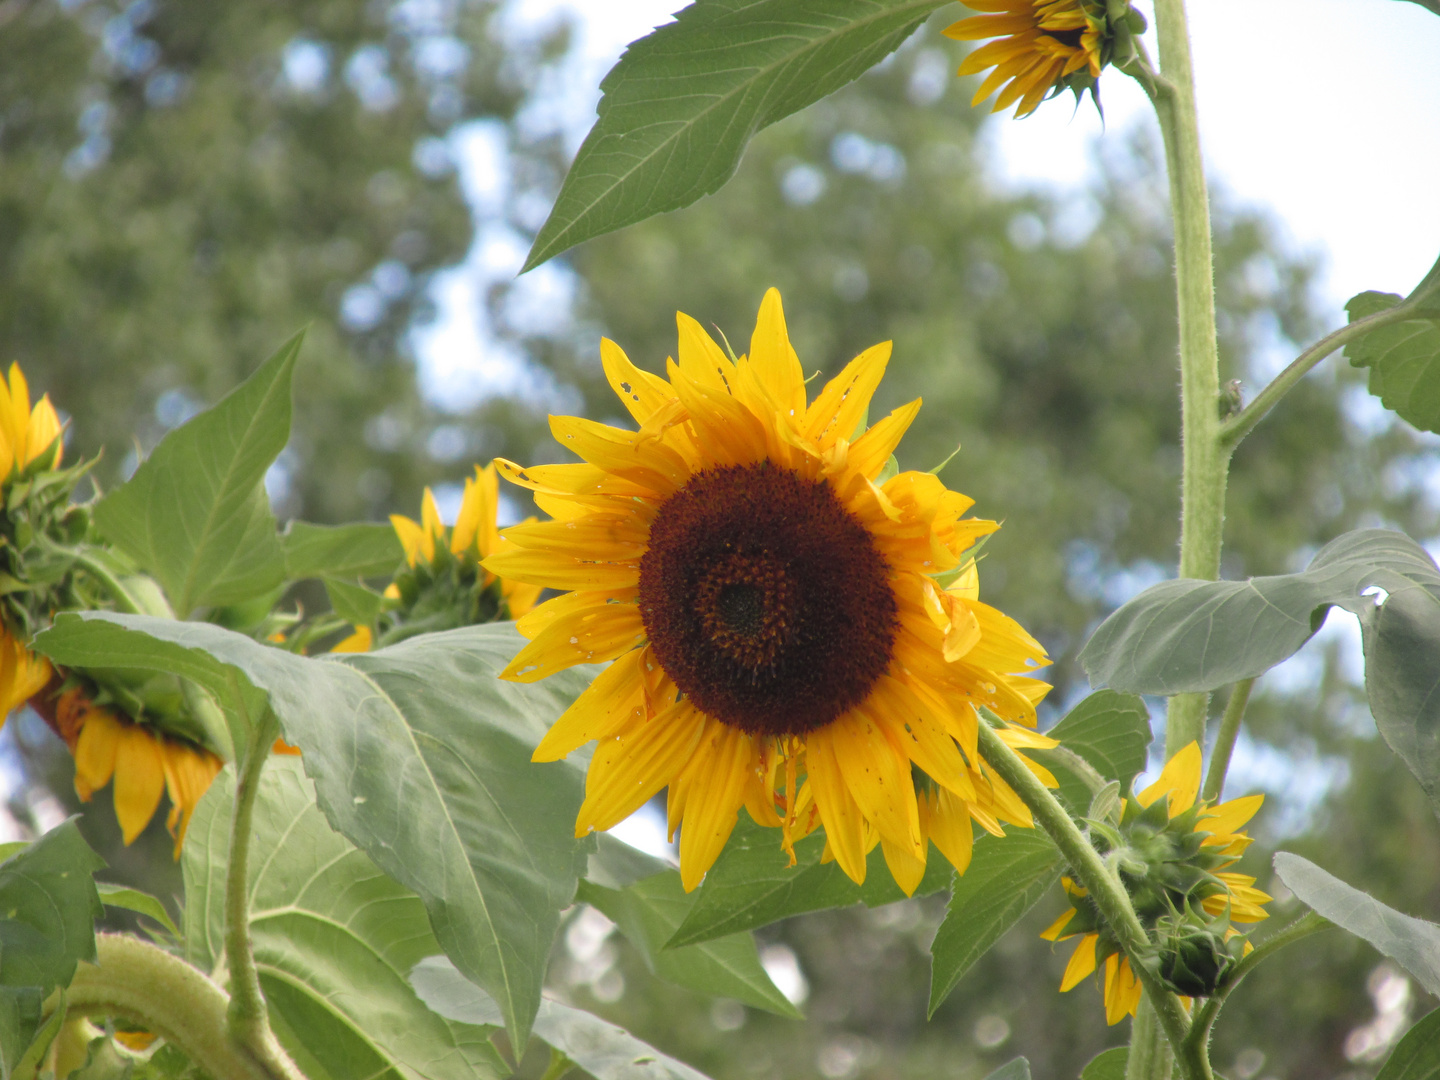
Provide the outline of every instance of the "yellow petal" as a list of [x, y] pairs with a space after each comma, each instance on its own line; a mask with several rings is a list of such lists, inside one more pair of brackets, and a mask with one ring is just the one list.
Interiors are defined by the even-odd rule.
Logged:
[[749, 773], [754, 765], [756, 754], [751, 736], [712, 719], [707, 724], [696, 756], [704, 755], [705, 768], [696, 768], [684, 806], [680, 843], [680, 871], [685, 892], [693, 891], [720, 853], [734, 828]]
[[121, 826], [124, 843], [128, 846], [146, 827], [157, 809], [165, 784], [164, 767], [160, 743], [147, 729], [137, 724], [126, 724], [122, 729], [116, 744], [113, 794], [116, 816]]
[[590, 464], [656, 493], [669, 494], [684, 485], [691, 476], [684, 460], [675, 450], [656, 440], [642, 440], [638, 433], [629, 432], [580, 417], [551, 416], [550, 427], [555, 440]]
[[633, 588], [638, 584], [639, 572], [637, 562], [601, 562], [577, 559], [563, 554], [513, 547], [488, 556], [481, 564], [485, 569], [501, 578], [511, 579], [561, 590], [615, 590]]
[[[26, 464], [45, 453], [61, 434], [61, 425], [47, 394], [36, 405], [28, 420], [26, 440], [27, 446], [27, 459]], [[59, 468], [63, 448], [57, 448], [54, 466]]]
[[370, 651], [373, 643], [373, 637], [371, 629], [367, 626], [359, 626], [354, 628], [352, 633], [333, 647], [331, 651], [337, 653], [361, 653]]
[[884, 858], [894, 880], [906, 896], [912, 896], [924, 875], [926, 867], [926, 859], [915, 855], [912, 851], [895, 844], [882, 835], [880, 841]]
[[[1097, 965], [1096, 956], [1096, 947], [1098, 935], [1088, 934], [1083, 936], [1073, 952], [1065, 970], [1060, 986], [1060, 992], [1067, 992], [1095, 971]], [[1068, 913], [1065, 918], [1070, 918]]]
[[1250, 820], [1263, 804], [1264, 794], [1257, 794], [1221, 803], [1201, 813], [1195, 829], [1212, 833], [1203, 843], [1207, 845], [1227, 843], [1233, 839], [1233, 834]]
[[922, 829], [958, 873], [963, 874], [969, 866], [973, 848], [973, 830], [969, 810], [965, 801], [948, 791], [940, 790], [931, 793], [920, 805]]
[[668, 382], [635, 366], [620, 347], [610, 339], [601, 337], [602, 367], [611, 387], [637, 423], [643, 425], [658, 411], [676, 398], [676, 394]]
[[849, 363], [837, 376], [829, 381], [806, 412], [804, 435], [822, 448], [828, 448], [838, 439], [849, 439], [867, 412], [872, 397], [882, 378], [891, 353], [892, 342], [883, 342], [866, 350]]
[[418, 557], [424, 549], [426, 536], [422, 528], [417, 522], [402, 515], [391, 514], [390, 521], [406, 555], [407, 563], [412, 568], [416, 565]]
[[107, 711], [92, 708], [87, 713], [74, 750], [75, 770], [74, 786], [80, 801], [89, 801], [93, 793], [108, 784], [116, 768], [116, 756], [121, 733], [121, 723]]
[[874, 480], [884, 467], [918, 413], [922, 402], [918, 398], [894, 410], [887, 416], [873, 425], [858, 439], [853, 442], [849, 452], [850, 466], [868, 479]]
[[1105, 961], [1105, 1000], [1107, 1024], [1112, 1026], [1128, 1015], [1134, 1015], [1141, 995], [1141, 987], [1130, 967], [1128, 960], [1113, 954]]
[[779, 411], [797, 422], [803, 420], [806, 407], [804, 377], [798, 357], [788, 337], [780, 294], [773, 286], [767, 290], [762, 301], [750, 345], [748, 360], [757, 378]]
[[1136, 796], [1137, 800], [1142, 807], [1148, 807], [1164, 795], [1169, 795], [1168, 813], [1171, 818], [1183, 813], [1193, 805], [1198, 794], [1201, 780], [1201, 752], [1197, 743], [1192, 741], [1174, 755], [1166, 764], [1159, 778]]
[[576, 664], [605, 662], [633, 649], [644, 640], [646, 632], [637, 606], [629, 604], [602, 604], [554, 621], [523, 648], [501, 674], [501, 678], [524, 683], [534, 682]]
[[729, 395], [734, 381], [734, 365], [696, 319], [677, 311], [678, 349], [678, 369], [692, 382], [714, 393]]
[[864, 820], [860, 807], [850, 793], [836, 755], [832, 726], [814, 731], [807, 737], [806, 754], [808, 777], [806, 783], [826, 833], [828, 847], [845, 873], [858, 884], [863, 884], [866, 874]]
[[427, 561], [434, 561], [437, 541], [444, 542], [445, 528], [431, 489], [426, 486], [422, 500], [422, 516], [421, 521], [423, 532], [420, 550]]
[[693, 752], [702, 732], [705, 718], [687, 700], [678, 702], [657, 716], [628, 725], [621, 733], [602, 740], [594, 752], [587, 775], [585, 799], [577, 817], [576, 836], [583, 836], [593, 830], [606, 830], [621, 822], [677, 776]]
[[908, 758], [890, 742], [879, 723], [864, 713], [857, 711], [842, 716], [830, 724], [833, 751], [849, 791], [865, 817], [884, 836], [920, 857], [923, 853], [918, 822], [918, 812]]
[[1074, 935], [1066, 935], [1062, 932], [1076, 914], [1076, 909], [1072, 908], [1062, 913], [1049, 927], [1039, 935], [1043, 940], [1058, 941]]
[[644, 691], [640, 666], [647, 650], [637, 650], [613, 662], [583, 691], [550, 728], [532, 755], [532, 761], [543, 762], [559, 760], [590, 740], [603, 738], [628, 721], [645, 713]]

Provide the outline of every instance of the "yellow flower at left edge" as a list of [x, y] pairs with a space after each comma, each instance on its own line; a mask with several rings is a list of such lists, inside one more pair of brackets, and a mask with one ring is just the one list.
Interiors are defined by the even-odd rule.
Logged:
[[499, 594], [504, 607], [499, 617], [517, 619], [532, 610], [543, 587], [491, 572], [483, 567], [483, 560], [503, 547], [496, 521], [498, 502], [498, 480], [494, 462], [483, 467], [476, 465], [474, 477], [466, 480], [455, 526], [449, 529], [444, 525], [431, 489], [425, 487], [420, 522], [396, 513], [390, 519], [405, 552], [408, 566], [413, 569], [421, 562], [435, 563], [440, 552], [446, 551], [462, 564], [477, 563], [482, 590], [499, 582]]
[[75, 791], [82, 802], [89, 802], [95, 792], [114, 780], [113, 802], [125, 845], [131, 844], [150, 822], [160, 804], [162, 793], [168, 791], [171, 806], [166, 825], [175, 840], [174, 856], [178, 859], [192, 813], [223, 764], [215, 754], [190, 742], [160, 732], [91, 702], [80, 687], [63, 691], [54, 705], [55, 727], [70, 748], [75, 761]]
[[[1158, 886], [1143, 878], [1127, 882], [1142, 920], [1151, 925], [1162, 908], [1181, 911], [1189, 904], [1217, 923], [1223, 944], [1238, 935], [1228, 923], [1254, 923], [1269, 917], [1263, 906], [1272, 897], [1255, 887], [1255, 877], [1226, 870], [1240, 857], [1252, 839], [1240, 831], [1261, 807], [1264, 795], [1252, 795], [1212, 805], [1198, 798], [1201, 782], [1202, 754], [1194, 741], [1170, 758], [1157, 781], [1126, 800], [1120, 829], [1135, 829], [1143, 834], [1153, 858], [1166, 864]], [[1067, 876], [1061, 882], [1073, 905], [1042, 933], [1044, 940], [1059, 941], [1080, 937], [1059, 986], [1062, 993], [1071, 990], [1104, 963], [1104, 1001], [1108, 1025], [1136, 1012], [1143, 988], [1128, 959], [1098, 924], [1084, 888]], [[1189, 895], [1176, 890], [1174, 882], [1188, 883]]]
[[781, 847], [823, 825], [827, 851], [853, 881], [865, 880], [868, 853], [878, 844], [897, 883], [911, 892], [925, 869], [929, 840], [963, 871], [972, 820], [997, 833], [1003, 821], [1029, 827], [1030, 812], [978, 753], [979, 706], [1001, 719], [1001, 738], [1050, 742], [1027, 731], [1048, 685], [1025, 675], [1048, 661], [1042, 646], [1011, 618], [979, 600], [971, 547], [999, 525], [964, 516], [974, 503], [926, 472], [881, 473], [921, 405], [912, 401], [866, 429], [863, 422], [890, 355], [889, 342], [865, 350], [808, 403], [801, 365], [788, 337], [779, 293], [771, 288], [761, 305], [748, 356], [731, 359], [696, 320], [679, 313], [679, 361], [668, 360], [666, 380], [639, 369], [608, 339], [601, 342], [603, 371], [640, 430], [626, 431], [576, 417], [550, 417], [554, 438], [584, 462], [526, 468], [497, 460], [505, 479], [530, 489], [553, 521], [513, 526], [501, 535], [511, 545], [484, 560], [494, 574], [564, 591], [517, 622], [530, 640], [501, 676], [528, 683], [575, 664], [612, 662], [551, 727], [533, 758], [552, 762], [595, 739], [576, 835], [612, 828], [667, 786], [670, 833], [680, 829], [680, 873], [685, 890], [694, 889], [721, 852], [744, 806], [756, 823], [781, 829]]
[[[28, 385], [18, 364], [12, 364], [7, 379], [0, 379], [0, 489], [4, 488], [14, 473], [23, 469], [55, 445], [55, 466], [60, 463], [63, 446], [56, 443], [62, 431], [58, 416], [46, 394], [31, 408]], [[49, 660], [32, 653], [0, 622], [0, 723], [47, 684], [51, 676]]]

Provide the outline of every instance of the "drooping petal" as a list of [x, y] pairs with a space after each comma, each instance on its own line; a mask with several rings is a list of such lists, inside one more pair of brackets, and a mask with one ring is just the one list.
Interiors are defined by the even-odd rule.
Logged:
[[653, 718], [637, 720], [600, 742], [595, 751], [587, 774], [585, 799], [577, 817], [576, 836], [609, 829], [627, 817], [676, 777], [689, 759], [700, 739], [706, 718], [684, 699]]
[[1168, 813], [1172, 817], [1178, 816], [1192, 807], [1198, 795], [1201, 781], [1201, 752], [1197, 743], [1192, 741], [1170, 758], [1156, 781], [1135, 796], [1142, 807], [1148, 807], [1163, 796], [1169, 795]]
[[1061, 992], [1067, 992], [1093, 973], [1096, 969], [1096, 947], [1098, 935], [1088, 934], [1083, 936], [1073, 952], [1065, 970], [1060, 986]]
[[695, 754], [694, 769], [683, 811], [680, 845], [682, 883], [687, 893], [695, 888], [719, 855], [734, 828], [748, 775], [754, 764], [755, 749], [750, 735], [711, 719], [706, 725]]
[[114, 762], [115, 782], [113, 796], [116, 816], [121, 826], [124, 843], [128, 846], [136, 839], [150, 821], [158, 807], [165, 785], [165, 770], [160, 740], [144, 727], [137, 724], [124, 724], [117, 739]]

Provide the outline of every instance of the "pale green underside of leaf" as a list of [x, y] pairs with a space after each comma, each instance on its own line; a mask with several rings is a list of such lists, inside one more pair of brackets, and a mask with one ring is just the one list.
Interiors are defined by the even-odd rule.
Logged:
[[97, 883], [98, 894], [105, 906], [122, 908], [152, 918], [178, 939], [182, 934], [159, 899], [141, 891], [110, 883]]
[[[492, 1028], [458, 1024], [434, 1014], [418, 999], [407, 981], [411, 967], [440, 950], [419, 897], [380, 871], [367, 856], [330, 827], [315, 804], [313, 786], [294, 757], [273, 757], [265, 766], [255, 810], [248, 888], [256, 962], [271, 1010], [283, 1017], [282, 1031], [337, 1080], [368, 1077], [413, 1080], [464, 1080], [506, 1076], [508, 1071], [489, 1039]], [[198, 805], [184, 848], [186, 957], [204, 971], [214, 969], [223, 949], [224, 880], [228, 856], [228, 829], [234, 790], [233, 773], [227, 768]]]
[[1440, 994], [1440, 926], [1398, 912], [1365, 893], [1350, 886], [1302, 857], [1281, 851], [1274, 856], [1275, 869], [1286, 886], [1308, 906], [1337, 925], [1363, 939], [1394, 960], [1421, 983], [1432, 994]]
[[[1169, 581], [1144, 591], [1105, 620], [1079, 655], [1093, 683], [1151, 695], [1207, 691], [1262, 674], [1295, 653], [1320, 626], [1330, 605], [1339, 606], [1360, 616], [1366, 662], [1366, 684], [1371, 710], [1387, 743], [1405, 761], [1440, 810], [1440, 664], [1440, 571], [1425, 549], [1401, 533], [1373, 529], [1346, 533], [1322, 548], [1304, 572], [1235, 582]], [[1361, 595], [1376, 587], [1387, 596]]]
[[[708, 1080], [702, 1073], [638, 1040], [619, 1027], [581, 1010], [547, 999], [542, 1001], [533, 1026], [536, 1036], [565, 1055], [597, 1080]], [[475, 1024], [494, 1023], [500, 1011], [484, 991], [466, 980], [446, 959], [438, 957], [420, 962], [411, 973], [411, 983], [422, 1000], [434, 1011], [453, 1020]]]
[[263, 484], [266, 472], [288, 442], [291, 419], [291, 382], [303, 335], [297, 335], [223, 400], [168, 434], [126, 483], [102, 500], [95, 509], [95, 522], [101, 533], [161, 583], [174, 611], [183, 618], [200, 607], [237, 603], [264, 594], [284, 581], [285, 560]]
[[419, 637], [374, 653], [302, 657], [209, 624], [100, 613], [61, 616], [36, 646], [61, 662], [80, 666], [160, 668], [191, 678], [221, 698], [246, 685], [267, 694], [288, 741], [303, 748], [303, 766], [316, 784], [318, 801], [328, 820], [389, 874], [421, 896], [442, 949], [500, 1003], [515, 1043], [523, 1043], [540, 996], [541, 981], [562, 908], [570, 905], [592, 841], [575, 840], [572, 829], [582, 797], [582, 773], [573, 763], [532, 764], [529, 756], [547, 728], [587, 682], [584, 673], [566, 672], [532, 686], [501, 682], [496, 676], [523, 643], [511, 624], [492, 624]]
[[[794, 844], [797, 865], [792, 867], [780, 844], [780, 830], [756, 825], [748, 814], [741, 814], [732, 837], [701, 885], [692, 908], [666, 946], [671, 949], [760, 927], [797, 914], [864, 903], [871, 907], [904, 899], [905, 895], [895, 883], [878, 847], [870, 853], [864, 885], [854, 884], [836, 862], [820, 862], [825, 844], [824, 835], [814, 834]], [[931, 846], [925, 874], [914, 895], [928, 895], [948, 887], [954, 872], [950, 864]]]
[[[1420, 429], [1433, 432], [1440, 431], [1440, 320], [1420, 317], [1373, 330], [1347, 345], [1344, 351], [1354, 367], [1369, 367], [1369, 391], [1407, 422]], [[1401, 299], [1398, 295], [1367, 291], [1352, 298], [1345, 307], [1352, 322], [1395, 306]]]
[[945, 0], [701, 0], [679, 12], [676, 21], [631, 44], [603, 82], [597, 122], [582, 145], [525, 263], [525, 271], [581, 242], [666, 211], [681, 208], [720, 188], [733, 174], [748, 142], [758, 131], [848, 84], [890, 53]]
[[986, 836], [975, 843], [973, 858], [965, 873], [956, 878], [946, 915], [931, 946], [932, 981], [928, 1012], [931, 1017], [973, 964], [1034, 906], [1060, 874], [1062, 859], [1048, 839], [1036, 830], [1011, 829], [1005, 837]]

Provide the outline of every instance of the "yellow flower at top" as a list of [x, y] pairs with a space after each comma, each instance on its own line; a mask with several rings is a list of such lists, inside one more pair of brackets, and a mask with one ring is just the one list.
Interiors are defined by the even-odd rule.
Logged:
[[[1171, 758], [1156, 781], [1127, 800], [1121, 828], [1142, 829], [1151, 837], [1170, 829], [1176, 833], [1167, 863], [1156, 876], [1159, 885], [1147, 880], [1127, 880], [1140, 918], [1149, 925], [1156, 924], [1166, 908], [1182, 912], [1187, 905], [1197, 906], [1204, 916], [1223, 921], [1225, 940], [1237, 934], [1228, 923], [1254, 923], [1269, 917], [1263, 906], [1272, 897], [1255, 887], [1255, 877], [1223, 869], [1238, 860], [1252, 839], [1240, 831], [1261, 807], [1265, 796], [1257, 794], [1212, 805], [1199, 800], [1202, 758], [1198, 743], [1190, 743]], [[1104, 999], [1108, 1024], [1114, 1025], [1127, 1015], [1134, 1015], [1143, 990], [1126, 956], [1108, 935], [1096, 929], [1094, 913], [1085, 889], [1067, 877], [1061, 883], [1074, 904], [1040, 936], [1049, 941], [1080, 937], [1061, 981], [1061, 992], [1071, 990], [1104, 963]], [[1158, 804], [1167, 799], [1159, 829], [1142, 823], [1143, 812]]]
[[962, 62], [957, 74], [964, 76], [994, 68], [978, 88], [971, 105], [976, 105], [1003, 86], [991, 110], [999, 112], [1018, 100], [1017, 118], [1030, 114], [1050, 94], [1064, 88], [1078, 74], [1089, 85], [1100, 76], [1107, 30], [1103, 3], [1096, 12], [1087, 0], [962, 0], [970, 8], [985, 13], [958, 21], [942, 31], [949, 38], [968, 41], [998, 38], [976, 49]]
[[[402, 515], [391, 515], [390, 519], [405, 552], [408, 565], [413, 569], [421, 559], [428, 563], [436, 562], [437, 551], [447, 549], [457, 560], [478, 562], [501, 547], [496, 520], [498, 505], [498, 484], [495, 463], [482, 467], [477, 465], [475, 477], [466, 479], [459, 513], [454, 528], [448, 530], [442, 521], [431, 488], [424, 490], [421, 519], [419, 523]], [[542, 588], [489, 572], [483, 574], [482, 589], [499, 580], [501, 595], [512, 619], [532, 610]]]
[[[682, 884], [693, 890], [723, 849], [743, 805], [758, 823], [781, 828], [783, 845], [822, 825], [830, 854], [854, 881], [865, 879], [867, 852], [878, 842], [902, 884], [912, 888], [926, 857], [928, 832], [947, 857], [960, 860], [969, 817], [1005, 806], [1028, 822], [1029, 812], [978, 753], [979, 706], [1014, 724], [1035, 725], [1035, 704], [1049, 687], [1022, 675], [1047, 662], [1043, 648], [1013, 620], [977, 599], [967, 586], [968, 549], [999, 525], [965, 516], [974, 502], [923, 471], [881, 476], [921, 403], [913, 400], [866, 429], [864, 421], [890, 355], [889, 342], [865, 350], [808, 403], [802, 368], [788, 336], [778, 291], [765, 294], [747, 356], [732, 360], [694, 319], [679, 313], [679, 361], [668, 360], [665, 380], [635, 367], [613, 341], [601, 341], [603, 371], [640, 430], [628, 431], [576, 417], [551, 417], [551, 431], [584, 462], [527, 468], [497, 459], [502, 476], [531, 490], [552, 521], [514, 526], [502, 533], [509, 546], [483, 562], [494, 574], [564, 591], [517, 622], [529, 641], [502, 676], [527, 683], [576, 664], [612, 661], [539, 743], [534, 760], [553, 761], [595, 739], [576, 834], [612, 828], [667, 785], [671, 835], [679, 827]], [[916, 781], [940, 796], [922, 813]]]
[[[47, 394], [31, 409], [28, 385], [18, 364], [12, 364], [7, 381], [0, 378], [0, 483], [9, 478], [13, 472], [22, 469], [48, 450], [61, 434], [61, 425]], [[57, 448], [55, 464], [59, 464], [61, 450]]]
[[95, 792], [114, 780], [113, 805], [127, 847], [140, 835], [158, 809], [162, 793], [168, 790], [172, 806], [166, 824], [175, 841], [174, 855], [177, 860], [194, 809], [223, 764], [216, 755], [185, 740], [173, 738], [91, 702], [80, 688], [73, 688], [61, 694], [55, 706], [55, 726], [71, 750], [75, 763], [75, 790], [82, 802], [89, 802]]

